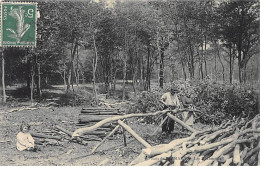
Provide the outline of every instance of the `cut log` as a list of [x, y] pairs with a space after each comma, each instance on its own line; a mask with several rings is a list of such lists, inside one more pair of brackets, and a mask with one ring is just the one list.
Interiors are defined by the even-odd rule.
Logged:
[[114, 111], [108, 112], [101, 112], [103, 111], [99, 112], [95, 112], [81, 111], [81, 114], [79, 115], [87, 115], [85, 116], [90, 115], [122, 115], [122, 113], [118, 113]]
[[[115, 128], [117, 124], [115, 123], [107, 123], [101, 126], [99, 127], [106, 128]], [[87, 127], [88, 127], [92, 126], [96, 124], [96, 122], [89, 122], [91, 123], [88, 122], [86, 123], [81, 123], [76, 125], [83, 125]]]
[[38, 133], [31, 132], [32, 137], [42, 138], [49, 139], [61, 140], [63, 138], [56, 136], [52, 136]]
[[79, 115], [79, 121], [80, 123], [91, 122], [98, 122], [105, 119], [113, 117], [116, 117], [113, 115], [86, 115], [88, 116], [84, 115]]
[[[57, 127], [55, 128], [63, 132], [71, 137], [72, 136], [72, 132], [69, 131], [65, 129], [60, 126], [56, 125], [55, 127]], [[77, 142], [83, 144], [83, 145], [87, 145], [89, 144], [80, 138], [78, 137], [76, 138], [75, 138]]]
[[221, 166], [229, 166], [233, 159], [231, 158], [227, 159], [226, 162]]
[[137, 164], [136, 166], [150, 166], [158, 162], [159, 161], [161, 161], [167, 158], [172, 156], [172, 154], [169, 150], [169, 152], [161, 154], [149, 159], [148, 160]]
[[258, 153], [258, 161], [257, 166], [260, 166], [260, 150]]
[[136, 133], [127, 125], [122, 121], [120, 120], [118, 120], [118, 124], [119, 124], [127, 131], [135, 138], [142, 144], [147, 148], [152, 146], [143, 139]]
[[206, 166], [211, 164], [214, 160], [215, 159], [219, 158], [221, 155], [225, 153], [232, 148], [234, 148], [235, 145], [240, 143], [249, 142], [252, 140], [248, 139], [236, 140], [237, 137], [235, 136], [234, 135], [231, 139], [233, 138], [236, 141], [231, 142], [233, 143], [228, 144], [217, 151], [207, 160], [201, 163], [200, 165], [202, 166]]
[[237, 165], [240, 163], [241, 163], [240, 154], [240, 146], [241, 145], [237, 144], [234, 149], [233, 156], [233, 163]]
[[95, 111], [100, 111], [98, 110], [103, 111], [118, 111], [121, 109], [115, 108], [82, 108], [82, 110], [92, 111], [90, 110]]
[[153, 113], [137, 114], [129, 114], [120, 116], [116, 116], [105, 119], [99, 122], [92, 126], [88, 127], [82, 128], [75, 130], [72, 137], [76, 137], [84, 134], [94, 130], [99, 127], [105, 124], [106, 123], [110, 123], [114, 121], [127, 118], [136, 117], [150, 116], [154, 116], [160, 114], [165, 113], [170, 110], [164, 110], [162, 111], [158, 111]]
[[130, 166], [132, 166], [142, 162], [145, 161], [146, 155], [143, 153], [142, 153], [136, 157], [129, 165]]
[[259, 145], [257, 146], [253, 149], [249, 151], [244, 159], [245, 161], [247, 159], [255, 153], [260, 150], [260, 146]]
[[244, 159], [245, 157], [248, 152], [248, 147], [245, 147], [242, 153], [241, 158], [241, 164], [245, 163], [244, 162]]
[[103, 140], [99, 143], [92, 149], [91, 154], [93, 154], [98, 147], [103, 143], [104, 143], [106, 139], [113, 135], [118, 129], [120, 126], [121, 125], [117, 125], [107, 136], [103, 138]]
[[192, 132], [196, 132], [196, 130], [186, 124], [171, 114], [169, 113], [166, 114], [173, 120], [181, 125], [187, 129]]

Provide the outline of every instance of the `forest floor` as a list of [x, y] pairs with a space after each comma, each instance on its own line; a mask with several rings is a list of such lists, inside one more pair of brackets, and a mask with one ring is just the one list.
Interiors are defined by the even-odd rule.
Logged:
[[[48, 130], [52, 130], [56, 124], [70, 131], [74, 131], [83, 126], [77, 126], [79, 113], [84, 106], [66, 106], [56, 107], [52, 106], [46, 107], [40, 107], [34, 110], [25, 110], [9, 112], [8, 111], [14, 108], [18, 108], [30, 106], [28, 99], [25, 99], [14, 102], [12, 102], [5, 106], [0, 106], [0, 151], [1, 155], [0, 160], [0, 164], [4, 166], [83, 166], [96, 166], [107, 158], [108, 161], [107, 166], [127, 166], [134, 158], [138, 156], [144, 147], [128, 133], [126, 133], [127, 147], [124, 146], [123, 135], [119, 133], [107, 140], [98, 148], [94, 154], [86, 156], [99, 141], [88, 141], [88, 145], [82, 145], [68, 140], [57, 141], [57, 145], [49, 145], [41, 146], [41, 150], [36, 152], [23, 151], [19, 152], [16, 148], [16, 134], [20, 131], [19, 127], [23, 120], [31, 125], [31, 132], [43, 133]], [[163, 143], [168, 143], [175, 138], [178, 138], [182, 136], [172, 134], [166, 137], [162, 137], [160, 129], [155, 135], [151, 135], [158, 126], [154, 124], [147, 124], [136, 118], [130, 118], [128, 121], [128, 125], [151, 145], [155, 145]], [[57, 96], [60, 90], [57, 86], [51, 90], [45, 91], [50, 95]], [[210, 127], [200, 124], [195, 124], [194, 128], [200, 129], [206, 127]], [[112, 99], [107, 99], [106, 102], [110, 103], [114, 103], [117, 101]], [[127, 110], [126, 109], [123, 104], [118, 108]]]

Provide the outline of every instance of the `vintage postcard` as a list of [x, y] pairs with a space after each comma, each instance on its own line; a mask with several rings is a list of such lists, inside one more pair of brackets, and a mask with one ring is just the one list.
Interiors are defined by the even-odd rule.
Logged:
[[0, 36], [0, 166], [7, 166], [214, 166], [260, 166], [260, 65], [259, 30], [260, 20], [259, 9], [260, 5], [259, 0], [52, 0], [1, 0]]

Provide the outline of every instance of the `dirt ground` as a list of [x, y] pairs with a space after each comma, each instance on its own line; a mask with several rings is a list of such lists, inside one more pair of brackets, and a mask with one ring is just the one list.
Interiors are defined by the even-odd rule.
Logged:
[[[65, 139], [61, 141], [54, 141], [57, 145], [41, 145], [41, 151], [33, 152], [24, 151], [20, 153], [16, 148], [16, 136], [19, 131], [19, 127], [23, 120], [31, 125], [31, 132], [44, 133], [49, 131], [53, 131], [55, 125], [59, 125], [70, 131], [76, 131], [74, 130], [83, 126], [76, 126], [78, 120], [78, 116], [81, 110], [85, 106], [79, 106], [73, 107], [69, 106], [57, 107], [49, 106], [51, 107], [42, 107], [35, 110], [24, 110], [7, 113], [8, 110], [12, 109], [11, 107], [3, 106], [0, 109], [0, 149], [1, 155], [0, 160], [0, 164], [4, 166], [85, 166], [96, 166], [107, 158], [108, 161], [107, 166], [126, 166], [139, 154], [144, 147], [128, 133], [126, 132], [127, 147], [124, 146], [123, 135], [119, 133], [115, 135], [110, 139], [106, 140], [97, 150], [94, 154], [86, 156], [99, 141], [89, 141], [87, 146], [76, 143], [69, 140], [68, 136], [64, 137]], [[136, 118], [132, 118], [128, 120], [128, 125], [151, 145], [156, 145], [162, 143], [168, 143], [175, 138], [181, 137], [173, 134], [162, 139], [160, 129], [155, 135], [151, 135], [157, 127], [157, 125], [145, 123]], [[196, 125], [195, 128], [201, 128], [206, 126]], [[18, 108], [24, 104], [26, 103], [21, 103]], [[56, 133], [56, 135], [60, 135], [60, 133]], [[109, 99], [108, 102], [113, 101]]]

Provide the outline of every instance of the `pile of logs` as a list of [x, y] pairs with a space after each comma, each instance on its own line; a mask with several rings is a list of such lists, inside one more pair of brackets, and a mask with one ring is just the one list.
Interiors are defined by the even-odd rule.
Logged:
[[98, 122], [105, 119], [109, 117], [112, 117], [116, 115], [121, 115], [121, 112], [120, 114], [119, 109], [111, 108], [84, 108], [81, 111], [80, 115], [79, 113], [79, 123], [82, 124], [88, 124], [94, 122]]
[[[84, 126], [89, 127], [87, 126], [92, 126], [98, 122], [108, 118], [120, 115], [122, 115], [122, 113], [120, 113], [119, 109], [113, 108], [83, 108], [81, 111], [80, 115], [79, 113], [79, 120], [78, 118], [79, 123], [76, 125], [80, 126]], [[88, 133], [88, 135], [96, 135], [100, 137], [105, 137], [107, 133], [108, 132], [112, 131], [116, 126], [116, 123], [112, 122], [111, 123], [107, 123], [98, 128], [94, 131]]]
[[[87, 141], [99, 141], [102, 139], [98, 137], [101, 135], [105, 135], [105, 133], [103, 132], [98, 131], [94, 131], [88, 135], [91, 135], [89, 136], [84, 136], [78, 137], [72, 140], [71, 139], [73, 132], [70, 131], [58, 125], [57, 124], [54, 128], [54, 129], [46, 131], [41, 131], [40, 133], [36, 132], [30, 132], [33, 138], [35, 139], [36, 143], [36, 144], [43, 145], [58, 145], [63, 142], [67, 140], [76, 142], [83, 145], [88, 145]], [[96, 136], [93, 136], [94, 135]]]
[[[96, 123], [95, 125], [82, 128], [75, 130], [72, 134], [72, 138], [76, 138], [87, 135], [108, 123], [116, 121], [118, 125], [99, 143], [92, 149], [91, 154], [94, 153], [97, 148], [120, 127], [121, 127], [128, 132], [145, 147], [137, 158], [130, 163], [130, 165], [142, 166], [161, 165], [167, 166], [171, 165], [178, 166], [210, 166], [208, 165], [217, 166], [252, 166], [256, 165], [260, 166], [260, 115], [255, 116], [252, 120], [245, 120], [239, 119], [228, 122], [214, 128], [210, 128], [205, 130], [196, 130], [173, 115], [181, 112], [183, 110], [164, 110], [153, 113], [120, 115], [109, 117]], [[133, 117], [140, 117], [161, 115], [167, 113], [167, 117], [172, 119], [183, 127], [187, 129], [190, 134], [190, 136], [173, 140], [169, 143], [152, 146], [148, 143], [136, 133], [126, 124], [122, 120]]]
[[144, 166], [159, 165], [171, 165], [178, 166], [182, 165], [187, 166], [207, 166], [211, 165], [216, 166], [245, 166], [260, 165], [260, 115], [257, 115], [256, 117], [249, 121], [244, 120], [230, 121], [215, 128], [199, 131], [189, 128], [192, 133], [189, 137], [176, 139], [167, 144], [162, 144], [144, 148], [141, 153], [130, 165]]

